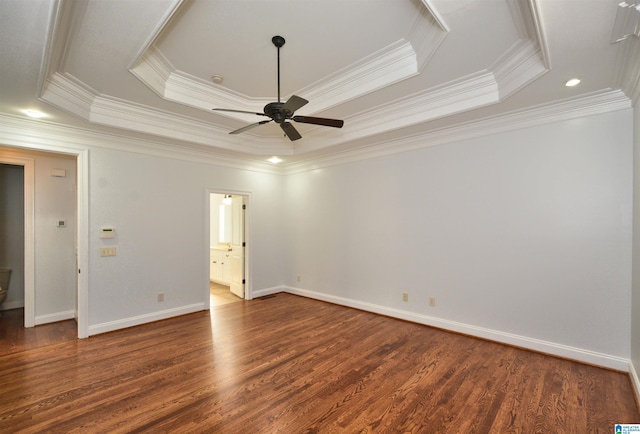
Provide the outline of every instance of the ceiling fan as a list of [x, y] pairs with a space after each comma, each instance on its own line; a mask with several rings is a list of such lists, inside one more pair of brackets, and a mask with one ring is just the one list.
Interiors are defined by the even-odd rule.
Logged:
[[306, 99], [293, 95], [284, 103], [281, 102], [280, 95], [280, 49], [285, 43], [285, 39], [281, 36], [273, 36], [272, 41], [277, 48], [278, 76], [277, 74], [278, 86], [278, 101], [267, 104], [264, 108], [262, 113], [239, 110], [217, 108], [211, 109], [215, 111], [221, 111], [252, 114], [268, 117], [271, 119], [251, 124], [230, 132], [229, 134], [238, 134], [253, 128], [273, 121], [279, 124], [287, 137], [292, 141], [300, 139], [302, 137], [291, 122], [287, 122], [291, 120], [296, 122], [340, 128], [345, 124], [343, 120], [293, 115], [296, 111], [308, 103]]

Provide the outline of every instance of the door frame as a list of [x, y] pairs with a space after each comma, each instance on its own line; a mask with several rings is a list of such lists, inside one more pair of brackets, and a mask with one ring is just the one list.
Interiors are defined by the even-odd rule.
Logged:
[[35, 159], [25, 156], [24, 155], [4, 155], [0, 157], [0, 163], [23, 167], [23, 198], [24, 220], [24, 232], [23, 236], [24, 248], [24, 328], [35, 327], [35, 219]]
[[0, 145], [13, 150], [0, 157], [2, 163], [24, 165], [25, 237], [25, 305], [24, 309], [25, 327], [35, 327], [35, 321], [35, 166], [35, 159], [28, 156], [29, 151], [47, 152], [53, 155], [58, 154], [72, 155], [76, 157], [76, 197], [77, 271], [77, 338], [88, 338], [88, 318], [89, 314], [88, 291], [88, 276], [89, 272], [88, 251], [88, 209], [89, 149], [75, 149], [58, 146], [41, 146], [37, 148], [32, 148], [19, 143], [14, 143], [10, 140], [4, 140]]
[[210, 209], [211, 205], [210, 194], [223, 194], [243, 196], [246, 207], [244, 217], [244, 237], [245, 245], [244, 252], [245, 300], [251, 300], [253, 296], [252, 281], [250, 271], [250, 253], [251, 243], [249, 242], [251, 231], [251, 192], [238, 190], [214, 188], [207, 188], [205, 192], [205, 220], [205, 240], [203, 248], [203, 262], [205, 265], [203, 273], [203, 302], [210, 307], [210, 226], [211, 222]]

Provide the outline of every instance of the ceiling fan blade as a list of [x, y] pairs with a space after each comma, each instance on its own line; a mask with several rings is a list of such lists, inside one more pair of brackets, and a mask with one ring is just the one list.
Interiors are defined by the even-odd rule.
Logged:
[[290, 113], [294, 113], [294, 112], [308, 103], [309, 102], [305, 99], [295, 95], [292, 95], [282, 107], [282, 110], [286, 110], [290, 112]]
[[303, 138], [302, 137], [292, 124], [287, 122], [284, 122], [280, 124], [280, 125], [282, 129], [290, 140], [293, 141]]
[[241, 113], [258, 115], [263, 116], [269, 116], [264, 113], [253, 112], [240, 110], [228, 109], [214, 108], [213, 111], [221, 111], [230, 112]]
[[337, 128], [341, 128], [344, 124], [344, 120], [331, 119], [314, 117], [304, 116], [295, 116], [291, 119], [297, 122], [312, 124], [333, 127]]
[[228, 134], [238, 134], [251, 129], [260, 125], [262, 125], [271, 122], [271, 120], [266, 120], [245, 126], [239, 129], [233, 131]]

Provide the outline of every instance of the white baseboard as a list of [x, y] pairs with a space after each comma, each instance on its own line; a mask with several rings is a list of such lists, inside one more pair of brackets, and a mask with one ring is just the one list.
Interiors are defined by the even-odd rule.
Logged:
[[35, 325], [39, 325], [62, 321], [76, 318], [76, 313], [74, 309], [70, 311], [66, 311], [49, 314], [36, 316], [35, 319]]
[[633, 361], [629, 361], [629, 372], [632, 384], [635, 394], [637, 403], [639, 403], [640, 405], [640, 378], [638, 372], [635, 367], [633, 363]]
[[151, 322], [205, 310], [209, 310], [210, 306], [204, 303], [198, 303], [165, 310], [137, 316], [109, 322], [88, 326], [88, 333], [89, 336], [126, 328], [135, 326]]
[[254, 291], [252, 295], [252, 299], [274, 294], [281, 292], [285, 292], [287, 290], [283, 287], [277, 286], [279, 287], [274, 287], [262, 289], [260, 290]]
[[555, 343], [462, 323], [373, 304], [298, 288], [284, 286], [280, 289], [285, 292], [379, 314], [408, 321], [435, 327], [506, 344], [524, 348], [560, 357], [574, 360], [619, 371], [628, 372], [630, 368], [630, 360], [623, 358]]
[[16, 300], [12, 301], [6, 301], [0, 305], [0, 311], [9, 310], [20, 308], [24, 308], [24, 300]]

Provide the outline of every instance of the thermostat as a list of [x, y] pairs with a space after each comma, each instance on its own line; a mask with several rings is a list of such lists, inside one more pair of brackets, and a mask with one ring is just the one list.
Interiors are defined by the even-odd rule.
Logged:
[[115, 236], [115, 229], [111, 228], [102, 228], [100, 231], [100, 238], [103, 239], [107, 239], [114, 238]]

